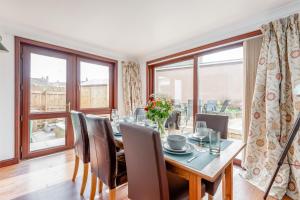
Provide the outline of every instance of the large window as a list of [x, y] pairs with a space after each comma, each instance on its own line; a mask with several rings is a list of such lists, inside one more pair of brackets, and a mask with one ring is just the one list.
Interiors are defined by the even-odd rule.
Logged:
[[229, 137], [241, 139], [242, 133], [242, 119], [243, 97], [243, 46], [233, 48], [220, 51], [199, 56], [198, 61], [198, 112], [203, 113], [209, 113], [225, 115], [229, 115]]
[[175, 108], [186, 111], [189, 119], [188, 126], [189, 129], [192, 129], [193, 125], [193, 60], [189, 60], [167, 65], [161, 66], [155, 68], [155, 93], [164, 95], [172, 99], [175, 105]]
[[[152, 72], [150, 71], [153, 81], [153, 93], [163, 94], [170, 97], [174, 102], [176, 108], [186, 109], [190, 119], [190, 125], [192, 131], [194, 112], [203, 113], [225, 115], [229, 116], [229, 133], [228, 137], [238, 139], [242, 138], [243, 88], [244, 88], [243, 83], [243, 48], [242, 43], [201, 53], [191, 58], [187, 60], [164, 65], [152, 66]], [[194, 103], [194, 91], [197, 91], [197, 101]], [[197, 70], [197, 78], [195, 81], [194, 74]], [[193, 83], [197, 80], [197, 84]]]

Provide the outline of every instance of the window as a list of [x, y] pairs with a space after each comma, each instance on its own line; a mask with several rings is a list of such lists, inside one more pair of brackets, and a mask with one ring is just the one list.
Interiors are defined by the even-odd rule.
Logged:
[[193, 60], [188, 60], [186, 61], [180, 62], [168, 65], [161, 66], [155, 68], [155, 93], [165, 95], [173, 100], [176, 108], [185, 109], [187, 112], [189, 120], [188, 124], [188, 128], [192, 130], [193, 124]]
[[243, 46], [233, 48], [203, 55], [198, 57], [198, 112], [205, 113], [211, 113], [227, 115], [229, 116], [229, 137], [240, 139], [242, 138], [242, 118], [243, 96]]
[[80, 108], [82, 109], [93, 108], [105, 108], [109, 107], [109, 67], [104, 65], [86, 62], [80, 61]]
[[30, 158], [48, 154], [64, 150], [73, 146], [73, 135], [70, 114], [70, 110], [78, 110], [86, 114], [105, 115], [109, 114], [112, 109], [116, 107], [116, 97], [117, 85], [114, 80], [117, 78], [117, 61], [59, 47], [37, 42], [32, 45], [31, 41], [19, 39], [19, 43], [22, 61], [20, 68], [21, 74], [19, 79], [21, 83], [20, 89], [22, 121], [21, 125], [22, 135], [21, 141], [22, 149], [22, 158]]
[[30, 97], [30, 109], [31, 113], [43, 112], [66, 111], [66, 86], [67, 80], [67, 64], [66, 59], [58, 58], [32, 53], [30, 55], [31, 64], [30, 75], [30, 87], [31, 92]]

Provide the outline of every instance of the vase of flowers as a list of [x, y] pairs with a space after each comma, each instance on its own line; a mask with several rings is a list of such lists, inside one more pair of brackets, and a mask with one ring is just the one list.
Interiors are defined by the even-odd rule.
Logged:
[[165, 123], [172, 111], [172, 105], [171, 101], [167, 98], [163, 96], [155, 95], [154, 94], [150, 96], [150, 97], [145, 108], [147, 118], [152, 121], [152, 122], [157, 123], [159, 133], [163, 136], [165, 135]]

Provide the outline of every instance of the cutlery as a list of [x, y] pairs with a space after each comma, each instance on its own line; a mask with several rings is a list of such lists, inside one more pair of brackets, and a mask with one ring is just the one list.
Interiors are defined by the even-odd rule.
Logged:
[[195, 159], [200, 156], [200, 153], [187, 160], [187, 163], [189, 163], [193, 161]]

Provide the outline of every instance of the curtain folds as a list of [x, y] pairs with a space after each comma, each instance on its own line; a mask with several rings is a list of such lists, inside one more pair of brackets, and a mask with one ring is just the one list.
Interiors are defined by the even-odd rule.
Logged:
[[[244, 127], [243, 134], [243, 140], [246, 144], [247, 142], [249, 129], [251, 116], [251, 108], [253, 96], [255, 85], [257, 66], [258, 61], [262, 44], [262, 36], [258, 36], [260, 37], [253, 38], [248, 40], [244, 42], [243, 47], [244, 45], [244, 91], [243, 120], [243, 129]], [[245, 160], [245, 152], [243, 152], [242, 167]]]
[[132, 114], [135, 109], [136, 108], [141, 106], [142, 105], [141, 92], [141, 80], [140, 67], [137, 63], [129, 61], [130, 62], [122, 62], [122, 66], [123, 76], [122, 75], [123, 81], [123, 90], [124, 106], [125, 114], [127, 115]]
[[[247, 171], [246, 178], [252, 183], [263, 190], [265, 190], [277, 166], [277, 162], [282, 151], [287, 141], [289, 133], [294, 122], [294, 113], [299, 112], [300, 98], [293, 96], [292, 90], [295, 84], [300, 84], [300, 38], [299, 32], [300, 28], [299, 15], [296, 14], [267, 24], [262, 27], [263, 37], [262, 46], [258, 63], [255, 87], [252, 104], [250, 125], [247, 143], [246, 154], [244, 165]], [[288, 164], [284, 164], [277, 175], [270, 194], [280, 199], [287, 193], [292, 199], [300, 199], [299, 191], [300, 187], [300, 143], [299, 136], [297, 136], [286, 160]]]

